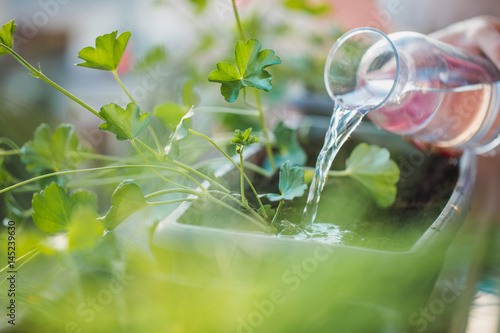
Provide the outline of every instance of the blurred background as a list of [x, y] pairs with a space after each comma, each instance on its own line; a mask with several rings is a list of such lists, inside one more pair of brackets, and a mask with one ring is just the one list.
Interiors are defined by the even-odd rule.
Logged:
[[[45, 74], [96, 108], [113, 101], [124, 100], [124, 95], [110, 74], [76, 67], [78, 51], [86, 46], [94, 45], [95, 37], [115, 30], [133, 32], [120, 72], [136, 98], [151, 108], [158, 102], [176, 98], [180, 88], [187, 80], [193, 80], [199, 92], [204, 92], [201, 103], [207, 105], [220, 103], [216, 85], [208, 85], [206, 78], [216, 61], [232, 56], [232, 42], [237, 37], [230, 0], [120, 0], [25, 0], [1, 0], [0, 5], [0, 21], [5, 23], [15, 18], [17, 25], [16, 50], [34, 65], [39, 64]], [[265, 47], [273, 48], [283, 60], [283, 65], [276, 69], [286, 73], [274, 76], [275, 88], [269, 98], [282, 104], [314, 93], [325, 97], [322, 75], [323, 64], [328, 50], [342, 32], [359, 26], [371, 26], [387, 32], [398, 30], [412, 30], [428, 33], [460, 20], [479, 15], [500, 15], [500, 7], [497, 0], [478, 0], [472, 4], [466, 0], [415, 1], [409, 0], [271, 0], [237, 0], [243, 22], [250, 37], [258, 37]], [[91, 145], [96, 146], [103, 140], [101, 132], [94, 130], [98, 122], [39, 80], [34, 80], [9, 57], [1, 57], [0, 62], [0, 135], [11, 137], [20, 145], [29, 139], [33, 130], [42, 119], [52, 119], [56, 121], [76, 121], [80, 124], [78, 131]], [[20, 122], [24, 123], [22, 127], [5, 125]]]

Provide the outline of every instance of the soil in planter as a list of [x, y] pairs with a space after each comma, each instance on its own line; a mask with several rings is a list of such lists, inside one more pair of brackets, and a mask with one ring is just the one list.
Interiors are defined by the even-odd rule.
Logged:
[[[330, 179], [325, 187], [312, 233], [302, 232], [291, 237], [327, 242], [333, 242], [364, 247], [391, 250], [405, 250], [412, 246], [419, 237], [423, 234], [439, 215], [449, 199], [455, 185], [458, 174], [458, 169], [454, 160], [432, 156], [425, 167], [425, 174], [415, 187], [402, 183], [398, 183], [398, 193], [395, 203], [390, 207], [385, 209], [378, 207], [365, 189], [353, 180], [344, 178], [340, 179]], [[294, 214], [294, 207], [303, 207], [305, 203], [305, 197], [293, 202], [293, 207], [288, 206], [281, 217], [295, 223], [299, 222]]]
[[[377, 206], [366, 189], [350, 178], [329, 178], [323, 191], [312, 233], [302, 231], [294, 234], [289, 228], [281, 232], [278, 236], [388, 250], [405, 250], [412, 246], [439, 215], [449, 199], [458, 178], [458, 169], [457, 160], [441, 156], [432, 155], [421, 152], [397, 136], [384, 135], [381, 140], [391, 144], [391, 158], [397, 162], [401, 170], [401, 178], [398, 184], [398, 194], [395, 202], [391, 207], [384, 209]], [[202, 201], [196, 201], [179, 222], [234, 230], [255, 231], [255, 227], [244, 220], [231, 214], [227, 210]], [[284, 204], [279, 220], [288, 226], [299, 225], [306, 200], [306, 194], [302, 197]], [[258, 193], [279, 193], [277, 174], [270, 179], [250, 174]], [[352, 138], [345, 143], [335, 160], [332, 169], [342, 169], [346, 158], [360, 141]], [[309, 165], [314, 165], [321, 143], [315, 145], [308, 142]], [[224, 180], [234, 178], [236, 181], [228, 181], [228, 186], [238, 189], [238, 178], [236, 173], [236, 178], [229, 175]], [[246, 195], [253, 206], [257, 206], [256, 201], [252, 202], [253, 195], [249, 190]]]

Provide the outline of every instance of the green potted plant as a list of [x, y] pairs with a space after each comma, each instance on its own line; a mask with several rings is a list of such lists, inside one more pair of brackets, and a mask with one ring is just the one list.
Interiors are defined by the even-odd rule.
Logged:
[[[0, 55], [11, 55], [35, 77], [43, 80], [103, 121], [99, 128], [130, 144], [136, 153], [126, 157], [100, 155], [82, 148], [72, 125], [62, 124], [52, 131], [48, 125], [40, 125], [29, 142], [20, 147], [8, 139], [2, 139], [0, 154], [0, 181], [6, 218], [4, 233], [15, 249], [2, 273], [3, 284], [18, 291], [12, 296], [2, 295], [0, 299], [16, 305], [13, 320], [27, 330], [45, 323], [48, 331], [143, 331], [163, 324], [167, 331], [294, 331], [367, 330], [386, 332], [406, 326], [406, 316], [423, 302], [432, 289], [447, 247], [462, 221], [472, 192], [475, 168], [474, 156], [467, 154], [461, 157], [458, 168], [442, 158], [439, 162], [451, 176], [448, 188], [438, 193], [436, 205], [409, 212], [418, 216], [400, 229], [396, 222], [411, 202], [401, 209], [391, 223], [383, 223], [393, 212], [378, 206], [390, 206], [395, 201], [395, 186], [399, 173], [396, 163], [390, 160], [387, 150], [363, 144], [345, 148], [353, 152], [340, 158], [339, 167], [348, 159], [343, 171], [331, 172], [332, 184], [326, 188], [319, 215], [322, 220], [332, 214], [331, 203], [341, 200], [352, 208], [337, 223], [316, 234], [298, 229], [304, 203], [305, 183], [312, 170], [296, 167], [307, 159], [294, 131], [281, 124], [270, 134], [258, 90], [271, 91], [271, 75], [266, 68], [280, 63], [281, 59], [255, 39], [246, 39], [233, 1], [241, 41], [236, 42], [234, 63], [220, 62], [208, 80], [221, 83], [221, 93], [228, 102], [236, 101], [241, 91], [254, 93], [251, 113], [257, 116], [263, 134], [256, 138], [250, 128], [235, 129], [234, 137], [225, 140], [236, 155], [189, 124], [196, 111], [196, 98], [189, 83], [183, 88], [183, 105], [167, 105], [146, 113], [136, 102], [120, 79], [117, 69], [131, 33], [112, 33], [97, 37], [95, 47], [82, 48], [80, 66], [111, 72], [131, 100], [127, 105], [108, 104], [97, 110], [58, 85], [13, 50], [15, 25], [12, 20], [0, 29]], [[422, 159], [405, 180], [406, 201], [439, 158], [419, 153]], [[185, 150], [192, 143], [204, 142], [227, 161], [227, 166], [200, 163], [198, 150]], [[419, 152], [402, 141], [391, 138], [393, 159], [411, 160]], [[387, 136], [368, 128], [360, 132], [371, 137], [358, 140], [387, 146]], [[90, 189], [102, 187], [110, 200], [106, 207]], [[143, 296], [157, 311], [134, 305], [138, 296]], [[381, 220], [367, 227], [365, 218], [379, 213]], [[20, 162], [27, 171], [21, 179], [13, 170]], [[367, 161], [381, 166], [374, 172], [367, 172]], [[128, 306], [137, 309], [139, 317], [129, 316]], [[32, 204], [27, 207], [20, 202], [26, 194]], [[10, 280], [14, 270], [19, 277], [18, 284]], [[6, 329], [16, 330], [12, 323], [3, 324]], [[259, 138], [264, 150], [256, 153]], [[408, 299], [402, 301], [400, 294], [408, 291]], [[394, 230], [388, 236], [380, 233], [385, 229]], [[21, 276], [37, 276], [38, 282]], [[50, 271], [61, 277], [51, 280]], [[54, 319], [54, 311], [65, 315]]]

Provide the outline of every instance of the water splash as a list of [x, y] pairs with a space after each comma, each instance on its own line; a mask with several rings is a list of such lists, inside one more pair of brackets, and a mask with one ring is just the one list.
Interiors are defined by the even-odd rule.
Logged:
[[346, 236], [348, 237], [353, 234], [353, 231], [343, 229], [339, 226], [334, 224], [328, 223], [316, 223], [312, 225], [310, 230], [302, 230], [295, 234], [285, 234], [281, 233], [277, 236], [284, 238], [291, 238], [300, 240], [304, 240], [318, 242], [329, 244], [343, 244]]
[[310, 186], [306, 206], [305, 205], [302, 221], [302, 227], [306, 229], [311, 230], [312, 225], [316, 217], [320, 196], [325, 184], [327, 176], [333, 161], [338, 152], [346, 140], [349, 136], [359, 124], [363, 118], [364, 112], [359, 109], [344, 109], [341, 103], [337, 103], [331, 118], [329, 127], [325, 137], [325, 141], [317, 159], [314, 176]]

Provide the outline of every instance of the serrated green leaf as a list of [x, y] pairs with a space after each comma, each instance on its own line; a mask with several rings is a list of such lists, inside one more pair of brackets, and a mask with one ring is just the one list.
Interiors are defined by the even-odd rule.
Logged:
[[126, 110], [113, 103], [112, 104], [106, 105], [102, 107], [99, 113], [107, 121], [98, 127], [101, 129], [115, 134], [118, 140], [131, 140], [138, 136], [150, 123], [151, 117], [150, 113], [141, 113], [140, 108], [134, 103], [128, 103]]
[[[3, 25], [0, 30], [0, 44], [2, 44], [10, 48], [12, 48], [13, 47], [14, 35], [16, 29], [16, 25], [14, 23], [14, 19], [6, 24]], [[0, 56], [8, 53], [10, 52], [0, 46]]]
[[296, 130], [290, 128], [286, 126], [284, 122], [280, 121], [277, 125], [274, 130], [275, 142], [279, 150], [279, 154], [275, 155], [275, 161], [277, 165], [281, 165], [288, 160], [292, 166], [298, 166], [306, 164], [307, 155], [304, 150], [300, 145], [297, 138]]
[[365, 143], [361, 143], [353, 150], [350, 156], [346, 161], [346, 173], [365, 187], [366, 187], [373, 196], [377, 204], [382, 207], [388, 207], [395, 201], [397, 189], [395, 184], [399, 181], [400, 171], [396, 163], [390, 159], [390, 154], [388, 150], [374, 145], [369, 145]]
[[96, 38], [95, 48], [90, 46], [83, 49], [79, 52], [78, 57], [85, 61], [85, 62], [76, 65], [79, 66], [101, 70], [112, 71], [116, 70], [119, 65], [129, 39], [131, 34], [130, 32], [124, 32], [117, 37], [117, 31], [113, 32]]
[[74, 131], [74, 126], [67, 124], [62, 124], [57, 127], [52, 135], [49, 125], [42, 123], [35, 131], [33, 140], [26, 143], [21, 150], [21, 159], [27, 166], [28, 171], [36, 173], [46, 171], [58, 171], [74, 169], [76, 165], [81, 159], [78, 154], [81, 150], [79, 147], [79, 140]]
[[242, 146], [246, 146], [250, 145], [254, 143], [258, 143], [258, 138], [255, 136], [250, 136], [252, 129], [253, 128], [247, 128], [244, 133], [240, 130], [239, 129], [235, 130], [235, 137], [230, 141], [233, 143]]
[[154, 109], [153, 114], [156, 118], [160, 120], [167, 129], [172, 129], [176, 127], [179, 123], [184, 115], [189, 111], [181, 105], [174, 103], [166, 103], [158, 106]]
[[235, 56], [236, 66], [226, 62], [221, 62], [217, 64], [217, 70], [213, 71], [209, 74], [209, 81], [221, 83], [221, 93], [227, 102], [234, 102], [239, 95], [239, 91], [245, 87], [254, 87], [266, 91], [270, 91], [272, 87], [271, 82], [272, 76], [264, 69], [272, 65], [281, 64], [281, 59], [275, 55], [274, 51], [267, 49], [261, 51], [262, 45], [257, 39], [251, 39], [246, 42], [242, 41], [237, 42], [235, 48]]
[[282, 195], [274, 194], [266, 194], [266, 195], [270, 201], [291, 200], [297, 197], [301, 197], [304, 193], [308, 186], [304, 182], [304, 170], [299, 167], [290, 167], [289, 160], [282, 165], [280, 169], [279, 180], [279, 189]]
[[104, 224], [107, 229], [113, 229], [126, 219], [126, 218], [142, 208], [147, 206], [142, 190], [137, 183], [132, 180], [126, 180], [120, 183], [114, 192], [111, 199], [112, 205], [104, 220]]
[[189, 132], [189, 125], [187, 121], [190, 118], [195, 114], [192, 108], [190, 111], [182, 117], [180, 122], [176, 127], [173, 133], [171, 134], [169, 144], [165, 147], [164, 152], [167, 158], [171, 160], [177, 158], [179, 155], [179, 149], [178, 142], [188, 136]]
[[96, 214], [97, 206], [97, 201], [94, 194], [82, 190], [75, 192], [70, 196], [64, 188], [56, 183], [52, 183], [41, 192], [34, 194], [32, 202], [33, 212], [32, 218], [35, 225], [40, 229], [45, 232], [51, 233], [69, 230], [74, 206], [79, 206], [83, 207], [87, 210]]

